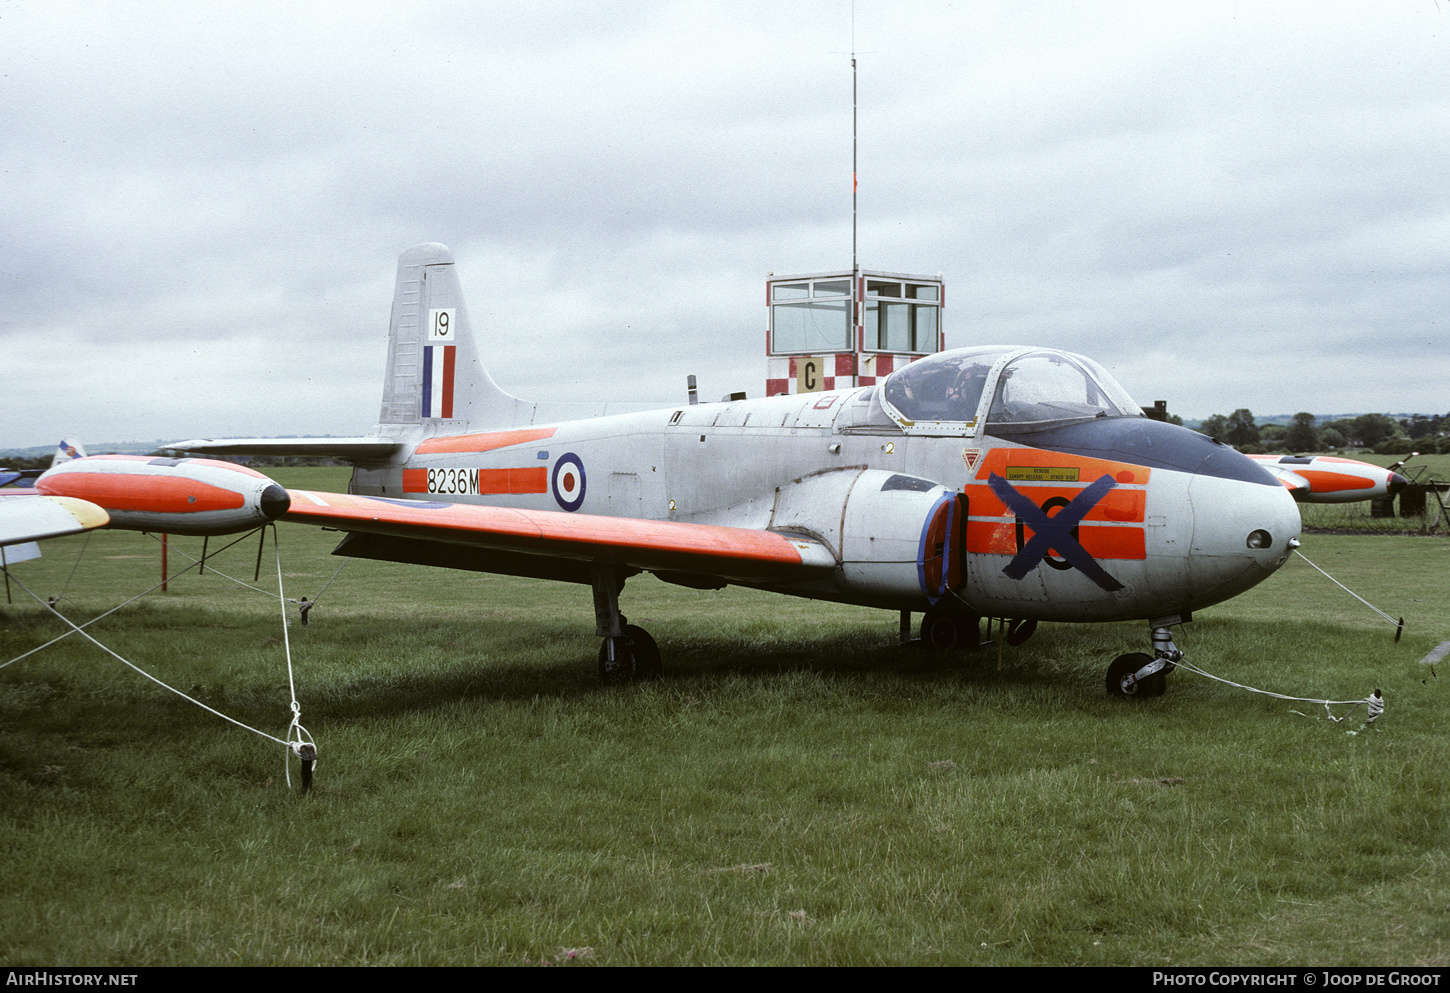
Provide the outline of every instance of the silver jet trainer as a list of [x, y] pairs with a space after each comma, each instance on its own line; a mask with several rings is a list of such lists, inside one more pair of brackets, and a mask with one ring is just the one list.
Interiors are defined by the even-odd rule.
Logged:
[[205, 535], [247, 530], [278, 519], [347, 531], [336, 554], [581, 583], [593, 588], [601, 677], [620, 681], [657, 675], [662, 665], [654, 639], [619, 613], [624, 581], [642, 571], [693, 589], [731, 584], [898, 611], [903, 638], [920, 611], [922, 641], [936, 648], [975, 647], [983, 617], [1012, 621], [1000, 635], [1020, 644], [1040, 621], [1148, 621], [1153, 652], [1121, 654], [1107, 670], [1107, 690], [1120, 696], [1157, 696], [1180, 655], [1169, 630], [1198, 609], [1243, 593], [1277, 569], [1296, 545], [1301, 520], [1290, 487], [1309, 488], [1304, 479], [1282, 481], [1251, 460], [1201, 434], [1148, 418], [1109, 374], [1088, 358], [1046, 348], [997, 346], [943, 351], [904, 365], [873, 386], [557, 421], [497, 388], [480, 361], [449, 249], [427, 243], [400, 257], [380, 423], [359, 439], [190, 440], [168, 447], [192, 453], [334, 456], [355, 464], [348, 494], [285, 490], [254, 470], [203, 458], [89, 457], [60, 462], [38, 478], [33, 489], [0, 493], [0, 548], [101, 526]]
[[171, 447], [191, 452], [330, 455], [355, 464], [349, 494], [292, 491], [283, 519], [347, 531], [337, 554], [576, 582], [593, 587], [603, 679], [632, 679], [658, 674], [661, 656], [652, 638], [621, 615], [618, 600], [626, 579], [643, 571], [688, 588], [718, 588], [730, 584], [898, 611], [906, 633], [912, 612], [922, 612], [921, 639], [934, 647], [975, 646], [982, 617], [1012, 619], [1009, 638], [1021, 642], [1039, 621], [1148, 621], [1154, 654], [1128, 653], [1113, 661], [1106, 680], [1110, 693], [1160, 695], [1178, 654], [1169, 631], [1198, 609], [1240, 594], [1273, 573], [1297, 544], [1301, 518], [1289, 490], [1255, 462], [1196, 432], [1147, 418], [1117, 382], [1091, 359], [1051, 349], [1001, 346], [944, 351], [900, 368], [875, 386], [554, 422], [495, 386], [480, 360], [449, 249], [427, 243], [400, 257], [380, 423], [365, 437], [350, 439], [191, 440]]

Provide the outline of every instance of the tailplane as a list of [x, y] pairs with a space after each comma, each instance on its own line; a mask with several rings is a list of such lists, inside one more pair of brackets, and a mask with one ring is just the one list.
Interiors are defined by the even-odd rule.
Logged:
[[423, 424], [427, 435], [441, 435], [528, 424], [533, 414], [532, 407], [501, 390], [488, 374], [479, 357], [451, 251], [444, 244], [428, 243], [409, 249], [400, 256], [390, 324], [388, 357], [379, 423], [383, 426]]

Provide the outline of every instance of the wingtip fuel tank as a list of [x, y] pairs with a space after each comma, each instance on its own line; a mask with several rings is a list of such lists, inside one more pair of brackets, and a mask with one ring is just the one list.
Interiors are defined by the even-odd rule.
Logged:
[[189, 535], [209, 535], [233, 533], [259, 527], [279, 518], [291, 504], [286, 490], [263, 474], [242, 466], [211, 459], [108, 455], [81, 458], [53, 467], [37, 479], [36, 489], [44, 495], [82, 499], [103, 508], [109, 516], [111, 528]]

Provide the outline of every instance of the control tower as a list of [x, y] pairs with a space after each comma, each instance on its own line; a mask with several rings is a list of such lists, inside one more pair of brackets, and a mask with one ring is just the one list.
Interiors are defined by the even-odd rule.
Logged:
[[767, 396], [824, 391], [873, 384], [913, 360], [944, 350], [943, 326], [944, 284], [940, 274], [934, 277], [876, 271], [859, 270], [770, 277], [767, 281]]

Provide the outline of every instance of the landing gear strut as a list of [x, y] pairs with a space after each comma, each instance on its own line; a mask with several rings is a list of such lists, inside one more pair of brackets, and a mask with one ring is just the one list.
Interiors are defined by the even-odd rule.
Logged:
[[596, 618], [596, 634], [603, 638], [598, 654], [599, 676], [603, 683], [612, 684], [660, 677], [662, 673], [661, 655], [654, 639], [642, 628], [629, 624], [618, 608], [618, 594], [624, 583], [616, 571], [604, 566], [596, 566], [593, 572], [592, 581]]
[[1142, 653], [1129, 653], [1118, 656], [1109, 666], [1105, 681], [1107, 694], [1120, 698], [1162, 696], [1166, 689], [1166, 676], [1184, 656], [1173, 643], [1170, 629], [1172, 624], [1183, 623], [1192, 618], [1185, 615], [1149, 621], [1152, 631], [1151, 638], [1154, 651], [1152, 656]]

